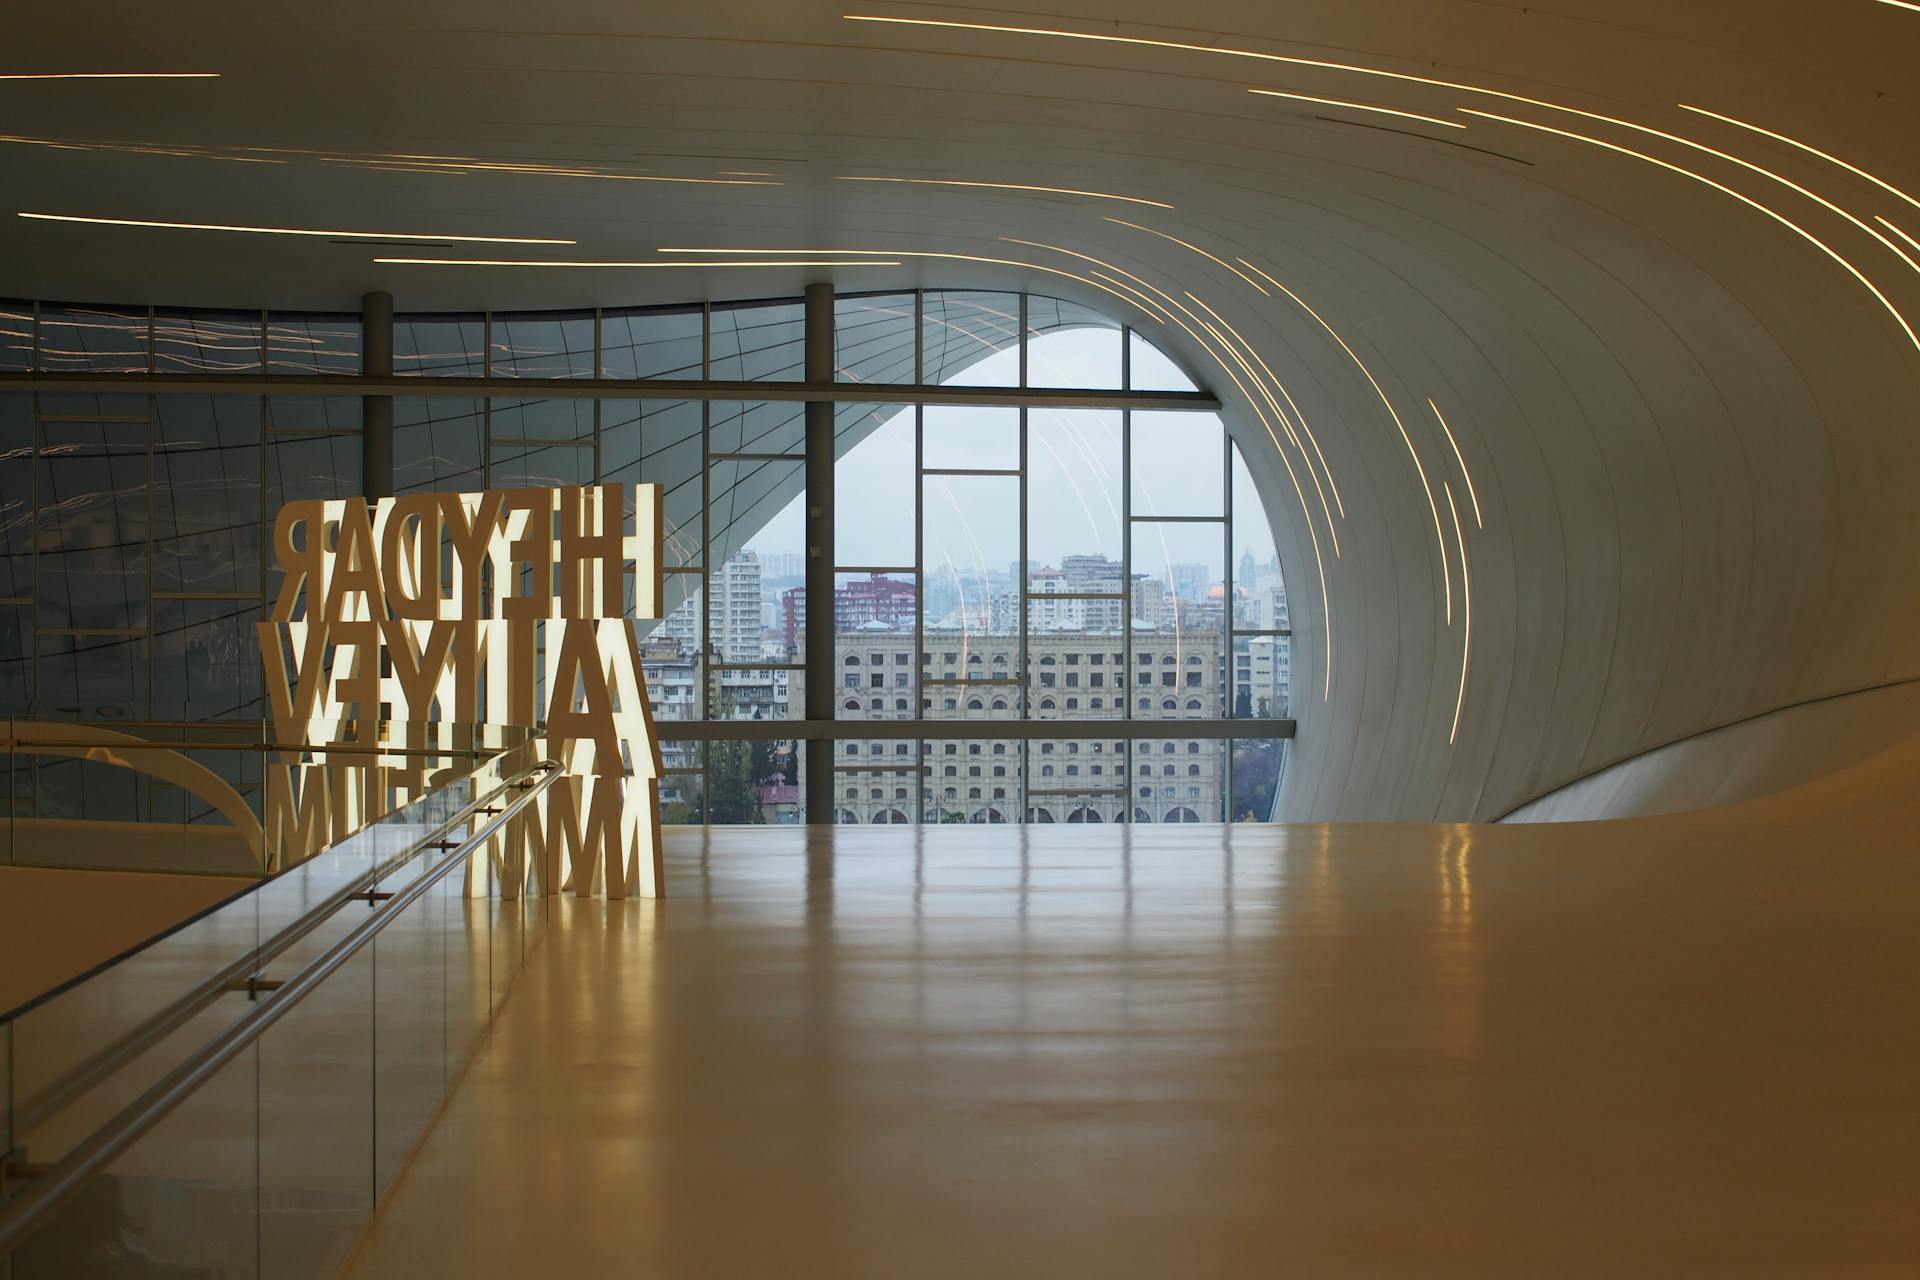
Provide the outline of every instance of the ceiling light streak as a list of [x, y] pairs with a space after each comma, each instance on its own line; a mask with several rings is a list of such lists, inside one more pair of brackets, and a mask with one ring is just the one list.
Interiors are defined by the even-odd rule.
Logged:
[[24, 219], [103, 226], [331, 238], [366, 239], [499, 244], [570, 245], [578, 242], [567, 239], [386, 232], [369, 232], [125, 219], [19, 211], [16, 216]]
[[64, 72], [60, 73], [18, 73], [0, 74], [0, 81], [89, 80], [114, 79], [199, 79], [220, 78], [221, 73], [203, 72], [191, 73], [125, 72]]
[[1910, 0], [1879, 0], [1879, 2], [1894, 7], [1916, 12], [1920, 12], [1920, 3], [1914, 3]]
[[1433, 399], [1429, 397], [1429, 404], [1436, 418], [1442, 426], [1468, 488], [1477, 528], [1485, 528], [1475, 488], [1461, 451], [1446, 419]]
[[1452, 611], [1450, 555], [1438, 515], [1438, 507], [1425, 469], [1403, 421], [1384, 390], [1358, 355], [1319, 313], [1294, 291], [1276, 278], [1268, 275], [1269, 279], [1301, 307], [1308, 312], [1348, 355], [1373, 387], [1394, 422], [1413, 461], [1428, 502], [1442, 556], [1443, 589], [1446, 600], [1445, 613], [1447, 625], [1452, 626]]
[[1713, 188], [1746, 204], [1794, 232], [1832, 259], [1858, 280], [1896, 321], [1916, 349], [1920, 351], [1920, 337], [1902, 314], [1878, 287], [1851, 262], [1803, 227], [1767, 206], [1722, 183], [1684, 167], [1635, 150], [1583, 134], [1469, 108], [1461, 108], [1467, 113], [1529, 129], [1583, 142], [1658, 166]]
[[1049, 186], [964, 180], [946, 180], [925, 178], [835, 175], [836, 181], [946, 186], [1079, 196], [1124, 202], [1172, 210], [1174, 205], [1162, 201], [1087, 190], [1063, 188]]
[[1456, 503], [1449, 484], [1442, 481], [1461, 553], [1464, 625], [1461, 669], [1454, 716], [1448, 744], [1453, 745], [1457, 738], [1464, 707], [1464, 695], [1468, 677], [1472, 643], [1470, 570], [1465, 539]]
[[[1920, 275], [1920, 265], [1896, 244], [1858, 217], [1817, 193], [1786, 177], [1743, 158], [1682, 136], [1615, 117], [1518, 95], [1504, 95], [1514, 100], [1616, 126], [1668, 141], [1729, 162], [1774, 181], [1811, 200], [1846, 220], [1876, 240], [1897, 256], [1911, 269]], [[1487, 114], [1462, 108], [1470, 114], [1481, 115]]]
[[[1245, 371], [1266, 398], [1281, 422], [1294, 446], [1306, 459], [1306, 450], [1283, 412], [1262, 383], [1258, 374], [1239, 353], [1233, 341], [1213, 325], [1202, 321], [1208, 331]], [[1328, 523], [1334, 553], [1337, 559], [1342, 555], [1337, 530], [1325, 489], [1321, 486], [1319, 477], [1312, 467], [1309, 459], [1309, 472]], [[1237, 340], [1240, 346], [1247, 346], [1246, 342], [1203, 300], [1189, 291], [1186, 295], [1204, 309]], [[1258, 359], [1257, 352], [1252, 354]]]
[[552, 268], [619, 269], [671, 268], [686, 269], [769, 267], [851, 267], [900, 266], [899, 261], [793, 260], [759, 260], [739, 262], [492, 260], [470, 259], [437, 259], [380, 257], [372, 260], [376, 263], [392, 265]]
[[1823, 159], [1876, 185], [1920, 210], [1920, 200], [1898, 187], [1868, 171], [1800, 140], [1727, 115], [1681, 102], [1679, 108], [1691, 112], [1765, 136]]
[[1460, 129], [1468, 128], [1466, 124], [1416, 112], [1344, 100], [1262, 88], [1248, 88], [1250, 94], [1286, 99], [1366, 112], [1371, 112], [1423, 122], [1439, 126]]
[[[1196, 323], [1206, 327], [1223, 349], [1227, 350], [1242, 367], [1271, 407], [1295, 448], [1300, 450], [1308, 465], [1310, 477], [1315, 485], [1328, 526], [1336, 559], [1342, 555], [1332, 510], [1327, 504], [1326, 489], [1321, 486], [1319, 475], [1314, 471], [1311, 458], [1306, 457], [1306, 451], [1286, 413], [1268, 390], [1258, 374], [1239, 355], [1233, 344], [1189, 310], [1176, 298], [1146, 281], [1112, 264], [1082, 252], [1044, 243], [1021, 240], [1011, 237], [1001, 237], [1009, 242], [1055, 251], [1106, 267], [1110, 270], [1127, 276], [1162, 296], [1170, 306], [1177, 308]], [[1250, 344], [1206, 303], [1189, 292], [1188, 297], [1205, 309], [1253, 355], [1290, 404], [1294, 403], [1290, 395]], [[1169, 317], [1184, 330], [1232, 377], [1232, 371], [1228, 369], [1203, 338], [1190, 326], [1168, 313]], [[1265, 413], [1260, 410], [1258, 402], [1249, 395], [1249, 400], [1276, 449], [1284, 455], [1284, 450]], [[1335, 482], [1329, 469], [1327, 476], [1328, 485], [1332, 487], [1336, 506], [1340, 505], [1342, 518], [1344, 518], [1344, 508]], [[1237, 384], [1246, 395], [1246, 387], [1235, 378]], [[1320, 452], [1316, 439], [1314, 443], [1315, 453]], [[1301, 424], [1304, 429], [1306, 424], [1302, 415]], [[1133, 293], [1141, 291], [1128, 286]], [[1305, 500], [1302, 492], [1301, 499], [1304, 508]], [[1323, 454], [1320, 461], [1326, 466]]]
[[1881, 215], [1876, 215], [1876, 219], [1903, 239], [1913, 245], [1916, 249], [1920, 249], [1920, 240]]
[[[1313, 447], [1314, 454], [1319, 460], [1321, 468], [1326, 474], [1328, 484], [1332, 491], [1342, 519], [1345, 519], [1344, 503], [1335, 478], [1318, 441], [1305, 415], [1280, 378], [1272, 371], [1256, 348], [1221, 318], [1221, 323], [1234, 333], [1267, 373], [1268, 378], [1286, 400], [1306, 437]], [[1277, 285], [1273, 278], [1247, 259], [1236, 259], [1243, 265]]]
[[1164, 232], [1108, 216], [1103, 220], [1155, 235], [1186, 248], [1218, 264], [1242, 279], [1263, 296], [1271, 296], [1263, 286], [1245, 272], [1199, 246]]

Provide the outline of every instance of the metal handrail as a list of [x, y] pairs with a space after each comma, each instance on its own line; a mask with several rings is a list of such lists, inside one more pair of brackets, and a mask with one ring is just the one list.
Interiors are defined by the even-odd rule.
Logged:
[[[400, 853], [355, 877], [270, 939], [240, 956], [168, 1006], [96, 1052], [14, 1111], [14, 1132], [26, 1134], [107, 1079], [233, 990], [235, 984], [257, 973], [370, 888], [425, 850], [444, 840], [445, 835], [508, 790], [521, 785], [532, 774], [549, 766], [541, 761], [517, 773], [468, 805]], [[272, 881], [264, 881], [247, 892], [256, 892]]]
[[562, 774], [556, 761], [544, 761], [535, 766], [546, 774], [466, 839], [459, 848], [420, 875], [239, 1020], [135, 1099], [104, 1125], [36, 1177], [30, 1189], [17, 1200], [0, 1207], [0, 1258], [4, 1258], [43, 1224], [44, 1220], [195, 1092], [340, 967], [409, 906], [460, 864]]

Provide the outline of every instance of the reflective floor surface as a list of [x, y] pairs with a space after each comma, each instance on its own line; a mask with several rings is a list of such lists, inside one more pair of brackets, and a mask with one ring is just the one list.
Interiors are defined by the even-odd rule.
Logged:
[[357, 1276], [971, 1277], [1294, 1276], [1907, 1276], [1920, 1274], [1920, 894], [1907, 811], [1835, 826], [1842, 838], [1815, 844], [1763, 805], [1749, 819], [1509, 828], [1416, 826], [725, 829], [672, 835], [668, 902], [565, 902], [489, 1041], [360, 1246]]

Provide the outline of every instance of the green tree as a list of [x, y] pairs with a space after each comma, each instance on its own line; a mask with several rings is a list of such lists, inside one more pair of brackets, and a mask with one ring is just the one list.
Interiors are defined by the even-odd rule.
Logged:
[[741, 741], [711, 742], [709, 749], [709, 821], [719, 824], [749, 824], [764, 821], [758, 785], [753, 768], [753, 744]]

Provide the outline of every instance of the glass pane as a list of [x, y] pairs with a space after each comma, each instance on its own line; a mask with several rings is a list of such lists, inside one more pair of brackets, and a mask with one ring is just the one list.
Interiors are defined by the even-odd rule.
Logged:
[[1018, 294], [963, 291], [928, 291], [923, 299], [923, 381], [929, 384], [1010, 387], [1019, 383], [1019, 298]]
[[154, 370], [161, 373], [180, 372], [219, 374], [258, 374], [261, 370], [262, 341], [260, 315], [256, 312], [220, 312], [177, 310], [159, 310], [154, 319]]
[[711, 377], [717, 381], [799, 381], [804, 379], [804, 305], [799, 301], [717, 305], [712, 308]]
[[912, 383], [915, 379], [915, 298], [911, 293], [836, 298], [835, 307], [836, 380], [861, 383]]
[[1019, 624], [1019, 480], [1013, 477], [931, 476], [924, 479], [922, 504], [925, 583], [925, 620], [931, 649], [933, 632], [970, 636], [1016, 634]]
[[361, 397], [273, 396], [266, 398], [267, 424], [271, 431], [360, 431], [362, 424], [363, 402]]
[[893, 496], [914, 492], [915, 463], [914, 410], [900, 406], [860, 405], [842, 406], [837, 427], [835, 564], [861, 566], [912, 566], [914, 562], [916, 512], [911, 502], [894, 500]]
[[1218, 417], [1210, 414], [1150, 411], [1133, 411], [1130, 429], [1133, 516], [1221, 516], [1224, 512], [1224, 461], [1225, 433]]
[[804, 459], [796, 458], [789, 461], [715, 461], [709, 479], [711, 501], [708, 524], [710, 564], [721, 564], [748, 547], [765, 547], [771, 554], [804, 557]]
[[701, 563], [702, 444], [702, 406], [696, 401], [605, 401], [601, 407], [601, 476], [604, 481], [630, 486], [641, 482], [661, 484], [666, 550], [664, 563], [673, 566]]
[[835, 632], [835, 717], [844, 720], [905, 720], [915, 718], [919, 689], [919, 664], [916, 657], [915, 624], [918, 601], [914, 576], [909, 574], [836, 575], [834, 620]]
[[1219, 633], [1224, 627], [1223, 591], [1224, 527], [1223, 522], [1183, 523], [1139, 521], [1134, 524], [1132, 547], [1135, 628], [1160, 632], [1202, 630]]
[[789, 824], [801, 821], [802, 791], [801, 755], [794, 740], [756, 740], [748, 741], [717, 741], [707, 744], [706, 821], [716, 824]]
[[1120, 592], [1122, 442], [1121, 415], [1116, 411], [1073, 411], [1034, 409], [1029, 411], [1028, 444], [1028, 558], [1060, 571], [1054, 590]]
[[39, 368], [44, 371], [147, 372], [149, 321], [146, 308], [115, 309], [81, 306], [42, 305], [40, 325]]
[[[1020, 741], [1013, 739], [926, 739], [922, 761], [923, 822], [995, 824], [1020, 821], [1025, 811]], [[928, 720], [1013, 720], [1019, 717], [1017, 691], [994, 688], [967, 689], [957, 710], [944, 706], [952, 692], [928, 687], [936, 706], [925, 713]]]
[[881, 739], [836, 742], [833, 821], [837, 823], [857, 823], [897, 825], [915, 822], [920, 773], [916, 740]]
[[148, 688], [148, 640], [143, 636], [93, 635], [79, 636], [42, 633], [38, 637], [38, 698], [43, 711], [59, 716], [107, 719], [137, 719], [146, 716]]
[[1173, 739], [1139, 739], [1132, 742], [1128, 800], [1134, 822], [1222, 822], [1223, 787], [1227, 742], [1220, 740]]
[[666, 618], [650, 626], [640, 624], [642, 664], [651, 711], [656, 721], [697, 719], [702, 716], [699, 694], [701, 683], [700, 667], [704, 641], [703, 597], [697, 588], [700, 580], [695, 575], [668, 575], [668, 596], [674, 598], [677, 589], [686, 591], [685, 598], [672, 605]]
[[1233, 530], [1232, 545], [1238, 556], [1235, 566], [1235, 626], [1258, 630], [1284, 630], [1289, 628], [1285, 585], [1272, 531], [1262, 502], [1237, 446], [1233, 446]]
[[1087, 602], [1076, 626], [1063, 626], [1030, 635], [1027, 648], [1029, 689], [1034, 718], [1078, 721], [1123, 718], [1126, 713], [1127, 680], [1118, 602]]
[[32, 431], [31, 396], [0, 394], [0, 599], [28, 597], [32, 593], [31, 554], [34, 525]]
[[604, 377], [614, 378], [700, 379], [703, 375], [704, 309], [696, 307], [619, 309], [603, 313], [602, 334]]
[[[0, 715], [23, 716], [27, 714], [33, 694], [31, 686], [33, 646], [30, 611], [27, 606], [0, 605]], [[5, 842], [0, 838], [0, 863], [6, 860]], [[4, 785], [0, 783], [0, 798], [9, 794]], [[0, 771], [4, 771], [4, 762], [0, 762]]]
[[260, 718], [267, 714], [262, 699], [262, 666], [256, 625], [263, 615], [258, 602], [227, 600], [163, 600], [156, 602], [154, 628], [155, 718], [186, 720]]
[[595, 325], [592, 311], [566, 312], [495, 312], [492, 318], [492, 377], [556, 378], [592, 378], [595, 372]]
[[393, 368], [397, 375], [479, 377], [485, 375], [485, 320], [479, 314], [416, 314], [395, 316], [393, 339]]
[[1288, 714], [1290, 683], [1290, 637], [1268, 635], [1236, 635], [1234, 641], [1231, 715], [1237, 718], [1260, 717], [1283, 717]]
[[1037, 740], [1027, 744], [1027, 821], [1042, 823], [1114, 823], [1128, 820], [1127, 742], [1121, 739]]
[[709, 407], [712, 451], [716, 453], [775, 453], [802, 454], [805, 446], [804, 404], [792, 402], [735, 402], [715, 401]]
[[487, 484], [489, 488], [580, 486], [594, 483], [594, 452], [591, 445], [559, 444], [555, 445], [496, 445], [491, 452], [491, 467]]
[[188, 397], [156, 396], [156, 444], [154, 464], [154, 587], [160, 591], [258, 592], [260, 584], [261, 530], [261, 400], [252, 396]]
[[[377, 1198], [391, 1186], [406, 1156], [439, 1107], [448, 1077], [445, 977], [448, 962], [447, 899], [431, 891], [415, 901], [376, 936], [369, 949], [373, 952], [373, 1016], [374, 1076], [373, 1187]], [[382, 887], [398, 887], [389, 880]]]
[[32, 367], [33, 339], [33, 309], [31, 301], [0, 299], [0, 371], [16, 372], [29, 371]]
[[148, 620], [148, 428], [143, 424], [42, 423], [36, 531], [38, 553], [38, 624], [44, 628], [141, 628]]
[[470, 492], [482, 489], [481, 446], [484, 434], [483, 401], [476, 399], [429, 399], [417, 397], [396, 397], [394, 403], [394, 489], [396, 494], [418, 491]]
[[[260, 1248], [263, 1275], [323, 1278], [337, 1273], [373, 1206], [370, 1164], [373, 1135], [373, 951], [364, 948], [270, 1028], [260, 1042], [259, 1172], [261, 1209]], [[303, 942], [298, 954], [282, 962], [294, 967], [310, 958]]]
[[[361, 439], [357, 436], [302, 436], [270, 435], [266, 448], [268, 538], [274, 516], [285, 503], [301, 499], [339, 499], [361, 494]], [[266, 555], [266, 600], [275, 599], [283, 573], [272, 554]]]
[[1020, 467], [1020, 412], [1017, 408], [929, 405], [923, 409], [923, 464], [927, 469], [1016, 470]]
[[351, 313], [315, 314], [274, 312], [269, 314], [267, 332], [269, 374], [306, 375], [350, 375], [362, 372], [362, 322], [360, 316]]
[[492, 438], [496, 441], [527, 439], [584, 441], [591, 442], [595, 431], [594, 400], [579, 399], [492, 400]]
[[[721, 564], [710, 576], [708, 620], [712, 656], [718, 661], [729, 663], [755, 663], [784, 660], [784, 641], [774, 641], [775, 633], [770, 615], [773, 607], [763, 582], [761, 560], [755, 551], [744, 551]], [[777, 646], [769, 653], [770, 640]]]
[[1030, 295], [1028, 299], [1028, 385], [1033, 387], [1117, 389], [1121, 383], [1121, 328], [1116, 322], [1078, 303]]
[[[696, 825], [705, 822], [707, 800], [706, 775], [703, 768], [705, 744], [696, 742], [662, 742], [662, 755], [669, 771], [661, 780], [661, 813], [663, 825]], [[694, 772], [674, 771], [691, 768]]]
[[258, 1048], [254, 1045], [242, 1052], [80, 1190], [11, 1254], [12, 1280], [69, 1280], [73, 1277], [113, 1274], [232, 1277], [238, 1280], [258, 1276], [257, 1117]]
[[1194, 391], [1199, 389], [1176, 364], [1157, 347], [1137, 333], [1130, 332], [1128, 340], [1129, 382], [1130, 389], [1145, 391]]

